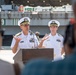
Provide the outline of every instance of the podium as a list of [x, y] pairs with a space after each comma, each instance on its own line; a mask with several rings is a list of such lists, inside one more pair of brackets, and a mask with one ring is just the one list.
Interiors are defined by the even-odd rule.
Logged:
[[53, 60], [53, 55], [54, 57], [53, 53], [54, 54], [53, 48], [42, 48], [38, 49], [20, 49], [17, 54], [13, 57], [14, 61], [14, 63], [22, 62], [25, 63], [29, 60], [39, 58], [46, 58], [52, 60]]

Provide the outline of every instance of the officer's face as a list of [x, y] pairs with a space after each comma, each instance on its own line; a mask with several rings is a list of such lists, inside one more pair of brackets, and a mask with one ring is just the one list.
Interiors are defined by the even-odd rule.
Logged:
[[58, 27], [56, 26], [50, 26], [50, 29], [51, 33], [56, 33], [58, 29]]
[[20, 28], [24, 31], [29, 31], [29, 27], [30, 29], [29, 25], [20, 25]]

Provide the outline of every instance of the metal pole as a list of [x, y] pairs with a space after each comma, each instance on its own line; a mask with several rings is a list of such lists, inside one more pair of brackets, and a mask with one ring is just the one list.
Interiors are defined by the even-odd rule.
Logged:
[[0, 12], [0, 30], [1, 28], [1, 10]]
[[2, 34], [1, 23], [1, 11], [0, 13], [0, 49], [2, 49]]
[[2, 26], [1, 15], [1, 10], [0, 13], [0, 50], [4, 49], [2, 47], [2, 43], [4, 30], [3, 31]]

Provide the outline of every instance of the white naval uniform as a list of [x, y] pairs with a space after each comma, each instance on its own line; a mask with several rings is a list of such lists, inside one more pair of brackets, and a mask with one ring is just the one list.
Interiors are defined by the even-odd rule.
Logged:
[[59, 34], [57, 32], [55, 36], [50, 35], [52, 34], [50, 32], [49, 37], [49, 38], [43, 42], [43, 46], [47, 48], [53, 48], [54, 50], [54, 60], [56, 60], [61, 59], [61, 50], [63, 46], [63, 37]]
[[[20, 32], [18, 36], [17, 34], [17, 37], [21, 38], [20, 43], [19, 41], [17, 52], [21, 49], [26, 49], [33, 48], [37, 48], [39, 43], [37, 38], [34, 33], [29, 32], [28, 35], [24, 35], [23, 32]], [[13, 48], [15, 44], [16, 40], [13, 38], [11, 45], [11, 48]]]

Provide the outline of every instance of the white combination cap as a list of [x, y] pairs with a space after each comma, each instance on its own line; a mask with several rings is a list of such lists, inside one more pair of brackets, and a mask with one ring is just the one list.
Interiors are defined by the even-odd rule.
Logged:
[[55, 20], [52, 20], [48, 22], [48, 26], [50, 27], [51, 26], [58, 26], [59, 28], [60, 24], [59, 21]]
[[21, 18], [18, 22], [19, 27], [21, 24], [25, 25], [23, 24], [27, 25], [25, 24], [30, 24], [30, 18], [28, 17], [25, 17]]

